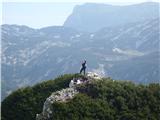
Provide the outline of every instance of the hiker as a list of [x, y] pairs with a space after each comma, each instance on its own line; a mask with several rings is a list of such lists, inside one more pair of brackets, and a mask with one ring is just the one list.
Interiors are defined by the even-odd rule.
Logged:
[[83, 63], [82, 61], [82, 66], [80, 70], [80, 74], [81, 74], [83, 70], [85, 76], [86, 65], [86, 61], [85, 59]]

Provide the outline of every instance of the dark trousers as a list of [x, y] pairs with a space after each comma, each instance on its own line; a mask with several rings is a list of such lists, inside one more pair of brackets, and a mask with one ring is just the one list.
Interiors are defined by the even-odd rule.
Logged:
[[85, 76], [85, 73], [86, 67], [82, 67], [80, 70], [80, 74], [81, 74], [83, 70], [84, 74]]

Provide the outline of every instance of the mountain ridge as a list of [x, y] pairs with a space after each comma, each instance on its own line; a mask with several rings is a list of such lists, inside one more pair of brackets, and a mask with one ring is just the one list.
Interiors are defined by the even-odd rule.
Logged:
[[[80, 92], [67, 102], [53, 102], [50, 109], [52, 113], [48, 111], [51, 117], [44, 120], [58, 120], [62, 119], [66, 120], [75, 119], [79, 120], [86, 119], [92, 119], [90, 120], [99, 119], [108, 119], [112, 120], [117, 119], [131, 119], [135, 120], [140, 119], [158, 119], [159, 115], [158, 109], [160, 104], [159, 97], [160, 84], [139, 85], [128, 81], [116, 81], [110, 78], [100, 78], [100, 79], [89, 83], [78, 85], [77, 88]], [[2, 120], [31, 120], [35, 119], [37, 113], [41, 113], [44, 104], [47, 98], [56, 97], [57, 93], [62, 94], [55, 91], [59, 91], [68, 87], [70, 82], [74, 78], [79, 78], [80, 76], [76, 74], [69, 74], [60, 76], [54, 80], [51, 80], [40, 83], [32, 87], [28, 87], [17, 90], [10, 95], [2, 101]], [[14, 104], [13, 101], [17, 101]]]

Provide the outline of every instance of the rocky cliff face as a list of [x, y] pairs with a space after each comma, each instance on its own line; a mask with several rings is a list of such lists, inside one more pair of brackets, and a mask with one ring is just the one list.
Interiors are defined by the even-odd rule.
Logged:
[[60, 91], [53, 92], [46, 100], [44, 103], [43, 109], [42, 113], [36, 115], [36, 120], [48, 120], [52, 114], [52, 104], [55, 102], [66, 102], [71, 99], [77, 94], [80, 92], [78, 91], [76, 86], [80, 84], [83, 84], [91, 82], [93, 80], [98, 80], [102, 77], [96, 73], [92, 72], [88, 72], [85, 77], [75, 78], [74, 78], [71, 80], [68, 88], [60, 90]]
[[147, 3], [135, 4], [137, 5], [121, 6], [115, 6], [104, 4], [88, 3], [81, 5], [76, 6], [73, 11], [72, 13], [67, 19], [64, 24], [64, 26], [69, 27], [75, 28], [76, 29], [82, 31], [94, 32], [99, 30], [104, 27], [110, 27], [120, 25], [124, 25], [124, 24], [136, 22], [154, 18], [158, 17], [158, 11], [159, 5], [158, 3], [150, 2], [145, 2]]

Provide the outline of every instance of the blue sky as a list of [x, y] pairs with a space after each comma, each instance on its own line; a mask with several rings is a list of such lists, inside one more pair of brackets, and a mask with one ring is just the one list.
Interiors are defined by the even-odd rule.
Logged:
[[[59, 2], [52, 2], [48, 0], [45, 1], [39, 0], [39, 2], [33, 2], [33, 0], [31, 1], [21, 0], [21, 2], [20, 2], [17, 0], [12, 0], [12, 2], [9, 1], [11, 0], [5, 0], [2, 4], [2, 23], [0, 24], [13, 24], [26, 25], [33, 28], [39, 28], [48, 26], [59, 25], [63, 25], [63, 24], [67, 17], [71, 14], [73, 9], [75, 5], [79, 5], [84, 3], [84, 1], [82, 0], [78, 0], [75, 2], [69, 1], [71, 2], [66, 2], [63, 0], [59, 0]], [[144, 2], [147, 0], [137, 0], [139, 1], [134, 0], [130, 0], [130, 2], [124, 1], [126, 0], [119, 2], [121, 1], [111, 0], [113, 1], [104, 2], [104, 0], [89, 0], [85, 2], [97, 2], [115, 5], [121, 5], [132, 4], [140, 2]], [[151, 1], [149, 0], [148, 0], [146, 1]]]
[[15, 24], [26, 25], [31, 27], [38, 28], [46, 26], [55, 25], [62, 25], [64, 21], [67, 17], [70, 13], [71, 14], [73, 8], [77, 3], [21, 3], [15, 2], [17, 3], [3, 3], [2, 9], [3, 11], [2, 20], [3, 24]]

